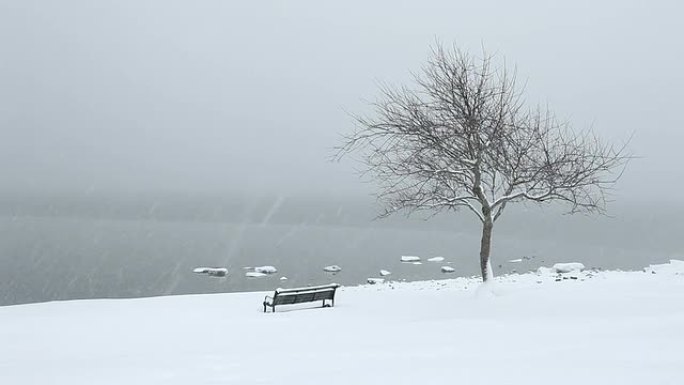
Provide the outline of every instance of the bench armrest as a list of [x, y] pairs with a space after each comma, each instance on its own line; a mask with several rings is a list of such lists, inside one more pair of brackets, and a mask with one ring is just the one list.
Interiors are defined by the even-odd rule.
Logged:
[[266, 304], [271, 305], [273, 302], [273, 297], [270, 296], [266, 296], [264, 300], [264, 304]]

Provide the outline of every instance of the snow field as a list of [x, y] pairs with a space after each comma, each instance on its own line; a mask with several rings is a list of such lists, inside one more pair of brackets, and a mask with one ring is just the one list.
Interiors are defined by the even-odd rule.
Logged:
[[314, 304], [278, 308], [277, 313], [262, 314], [261, 302], [267, 293], [243, 293], [165, 297], [139, 299], [68, 301], [0, 308], [0, 384], [280, 384], [355, 384], [362, 383], [403, 384], [427, 383], [434, 384], [681, 384], [684, 377], [684, 265], [651, 266], [644, 272], [576, 272], [577, 279], [556, 282], [553, 274], [523, 274], [497, 278], [494, 284], [483, 287], [473, 278], [404, 283], [392, 282], [339, 289], [335, 308], [320, 309]]

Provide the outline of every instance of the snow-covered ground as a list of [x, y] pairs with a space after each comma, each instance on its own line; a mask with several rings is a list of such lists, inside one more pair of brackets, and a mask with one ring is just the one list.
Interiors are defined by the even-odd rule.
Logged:
[[514, 275], [498, 278], [495, 284], [482, 289], [475, 279], [461, 278], [429, 282], [393, 283], [342, 288], [338, 291], [335, 308], [282, 307], [275, 313], [263, 314], [261, 303], [266, 293], [248, 293], [182, 296], [119, 300], [89, 300], [0, 307], [0, 384], [49, 384], [53, 385], [98, 384], [417, 384], [684, 384], [684, 264], [675, 263], [638, 272], [576, 272], [558, 282], [555, 274]]

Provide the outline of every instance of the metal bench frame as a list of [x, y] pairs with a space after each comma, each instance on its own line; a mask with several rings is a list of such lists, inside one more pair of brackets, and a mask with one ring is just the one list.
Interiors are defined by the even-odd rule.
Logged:
[[[277, 288], [273, 296], [266, 296], [263, 303], [264, 309], [264, 314], [267, 310], [267, 307], [271, 307], [273, 313], [275, 311], [275, 307], [281, 305], [286, 305], [310, 302], [322, 301], [322, 307], [327, 307], [334, 306], [336, 289], [341, 286], [337, 284], [328, 284], [330, 285], [325, 285], [301, 288], [285, 289]], [[326, 304], [329, 299], [330, 303]]]

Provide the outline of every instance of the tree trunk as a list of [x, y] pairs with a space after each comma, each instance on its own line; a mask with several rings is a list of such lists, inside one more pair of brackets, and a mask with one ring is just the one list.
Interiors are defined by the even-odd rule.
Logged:
[[482, 275], [483, 282], [487, 282], [489, 279], [493, 278], [493, 274], [490, 259], [491, 240], [493, 227], [493, 221], [490, 219], [486, 219], [483, 225], [480, 253], [480, 264]]

